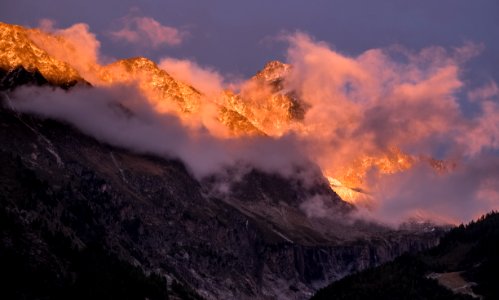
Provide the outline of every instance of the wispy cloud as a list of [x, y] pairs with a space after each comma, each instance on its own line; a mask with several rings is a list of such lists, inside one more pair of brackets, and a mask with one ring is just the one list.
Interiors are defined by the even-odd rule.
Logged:
[[158, 48], [162, 46], [173, 46], [180, 45], [184, 40], [186, 33], [173, 27], [163, 25], [154, 19], [149, 17], [126, 17], [121, 20], [123, 20], [123, 27], [119, 30], [110, 32], [111, 37], [117, 40], [148, 47], [154, 48]]
[[90, 32], [90, 26], [85, 23], [77, 23], [67, 28], [57, 28], [55, 21], [48, 19], [41, 19], [39, 22], [39, 29], [30, 30], [28, 33], [30, 38], [36, 45], [44, 50], [51, 56], [57, 59], [65, 62], [69, 64], [79, 72], [86, 80], [93, 81], [95, 77], [95, 71], [96, 67], [102, 59], [100, 52], [100, 48], [101, 44], [94, 33]]
[[202, 67], [193, 61], [185, 59], [177, 59], [168, 57], [162, 59], [158, 66], [166, 71], [175, 78], [191, 85], [209, 95], [215, 95], [220, 93], [223, 89], [224, 84], [223, 83], [224, 79], [218, 72], [208, 67]]

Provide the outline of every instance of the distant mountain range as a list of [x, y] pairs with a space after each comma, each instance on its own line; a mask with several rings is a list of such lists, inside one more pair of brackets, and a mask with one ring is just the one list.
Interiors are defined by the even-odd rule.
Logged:
[[[230, 129], [236, 135], [272, 134], [279, 129], [279, 123], [285, 123], [300, 117], [303, 113], [299, 100], [290, 93], [283, 92], [280, 83], [289, 66], [279, 62], [273, 61], [266, 65], [251, 81], [263, 89], [268, 86], [270, 91], [268, 97], [255, 98], [249, 95], [237, 94], [227, 90], [221, 97], [221, 103], [216, 103], [219, 108], [219, 121]], [[92, 79], [103, 84], [116, 83], [132, 83], [137, 82], [141, 90], [147, 93], [150, 98], [157, 102], [159, 107], [167, 103], [174, 103], [180, 114], [192, 113], [199, 110], [202, 94], [199, 90], [174, 78], [149, 59], [142, 57], [137, 57], [126, 59], [122, 59], [108, 65], [102, 66], [96, 63], [90, 63], [85, 67], [92, 71]], [[35, 29], [27, 29], [20, 26], [0, 23], [0, 69], [11, 70], [20, 66], [31, 72], [36, 70], [50, 83], [60, 86], [70, 86], [80, 82], [88, 83], [88, 79], [83, 76], [71, 65], [71, 61], [64, 61], [50, 54], [36, 43], [33, 36], [41, 36], [49, 41], [60, 42], [61, 38], [52, 36]]]

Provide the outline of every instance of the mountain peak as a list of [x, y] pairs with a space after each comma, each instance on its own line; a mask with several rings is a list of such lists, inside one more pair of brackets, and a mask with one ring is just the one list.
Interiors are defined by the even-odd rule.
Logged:
[[16, 25], [12, 25], [0, 22], [0, 68], [9, 71], [21, 66], [25, 69], [31, 72], [37, 70], [51, 83], [59, 85], [82, 80], [78, 72], [71, 66], [68, 63], [58, 60], [51, 56], [44, 50], [37, 46], [35, 42], [30, 38], [30, 34], [39, 31], [34, 29], [29, 29]]
[[[162, 69], [153, 61], [145, 57], [139, 56], [120, 60], [104, 66], [97, 64], [93, 65], [88, 79], [94, 84], [135, 83], [141, 91], [153, 104], [158, 111], [162, 112], [175, 110], [181, 118], [186, 114], [199, 112], [203, 101], [210, 101], [203, 98], [203, 94], [194, 87], [173, 77], [166, 71]], [[44, 47], [51, 43], [63, 37], [46, 33], [36, 29], [30, 29], [15, 25], [0, 23], [0, 68], [5, 74], [12, 73], [9, 78], [17, 75], [13, 71], [30, 74], [39, 74], [51, 84], [63, 87], [70, 87], [76, 82], [84, 81], [71, 61], [58, 59], [50, 54], [49, 50]], [[228, 130], [236, 135], [258, 135], [262, 133], [259, 125], [250, 121], [251, 115], [246, 115], [247, 111], [241, 111], [231, 106], [224, 107], [214, 100], [215, 105], [219, 108], [218, 120], [230, 129]], [[279, 78], [289, 66], [277, 61], [273, 61], [268, 63], [258, 76], [262, 76], [264, 81]], [[5, 88], [12, 87], [9, 82], [3, 83]], [[35, 83], [39, 81], [35, 78], [28, 81]], [[219, 96], [225, 98], [225, 93]]]
[[128, 72], [148, 71], [155, 71], [159, 68], [156, 63], [149, 59], [145, 57], [139, 56], [135, 57], [133, 57], [119, 60], [111, 64], [112, 65], [120, 65], [126, 68]]
[[191, 86], [172, 77], [170, 74], [158, 67], [156, 63], [149, 59], [144, 57], [133, 57], [126, 59], [122, 59], [103, 67], [100, 75], [101, 79], [107, 82], [125, 82], [136, 81], [141, 90], [153, 99], [157, 103], [161, 105], [166, 100], [170, 100], [177, 104], [181, 112], [192, 112], [198, 109], [201, 93]]
[[281, 79], [288, 73], [291, 66], [288, 64], [286, 64], [276, 60], [274, 60], [265, 64], [264, 68], [257, 73], [254, 77], [254, 78], [265, 81], [270, 82], [274, 81], [278, 79]]

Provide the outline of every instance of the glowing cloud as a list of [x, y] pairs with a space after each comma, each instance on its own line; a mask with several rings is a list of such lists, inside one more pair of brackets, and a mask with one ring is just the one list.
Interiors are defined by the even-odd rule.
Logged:
[[214, 95], [219, 94], [223, 91], [224, 81], [222, 76], [217, 72], [209, 68], [205, 68], [192, 61], [184, 59], [185, 60], [170, 58], [164, 58], [159, 62], [159, 67], [167, 72], [177, 79], [187, 83], [198, 89], [205, 94]]
[[[490, 180], [499, 176], [499, 164], [497, 159], [486, 158], [487, 152], [499, 150], [499, 105], [497, 101], [497, 86], [493, 83], [473, 92], [471, 101], [479, 101], [480, 113], [473, 117], [465, 117], [462, 106], [469, 99], [458, 99], [457, 95], [464, 85], [460, 78], [461, 64], [477, 52], [474, 45], [466, 45], [451, 52], [438, 47], [427, 48], [415, 54], [403, 49], [372, 49], [356, 57], [349, 57], [332, 50], [327, 44], [314, 41], [306, 35], [299, 33], [289, 37], [288, 63], [293, 66], [284, 82], [284, 89], [297, 91], [300, 97], [308, 106], [302, 125], [297, 131], [308, 153], [329, 178], [336, 191], [346, 199], [360, 204], [364, 202], [372, 215], [386, 221], [390, 216], [398, 221], [411, 216], [425, 217], [449, 221], [466, 220], [490, 209], [499, 207], [499, 202], [495, 196], [484, 202], [483, 195], [498, 195], [490, 192], [499, 189]], [[428, 159], [432, 157], [440, 157], [453, 163]], [[455, 172], [449, 169], [457, 161], [458, 167]]]
[[[398, 62], [390, 58], [390, 53], [377, 49], [368, 51], [355, 58], [342, 55], [330, 49], [328, 45], [315, 42], [303, 34], [297, 34], [290, 37], [291, 46], [288, 52], [288, 59], [293, 68], [287, 79], [287, 88], [298, 91], [302, 100], [309, 105], [303, 124], [306, 129], [304, 138], [310, 142], [310, 147], [320, 166], [334, 173], [344, 173], [344, 169], [367, 157], [382, 157], [396, 148], [415, 154], [433, 152], [432, 143], [445, 134], [445, 139], [454, 139], [452, 130], [460, 116], [459, 106], [454, 95], [462, 85], [458, 77], [459, 65], [449, 57], [443, 65], [441, 60], [430, 61], [425, 64], [418, 63], [430, 50], [425, 50], [420, 57], [410, 58], [408, 63]], [[366, 171], [375, 165], [367, 165], [362, 172]]]
[[114, 39], [123, 41], [145, 47], [158, 48], [165, 45], [172, 46], [178, 45], [182, 43], [185, 36], [185, 33], [173, 27], [163, 25], [154, 19], [149, 17], [124, 17], [124, 27], [118, 31], [114, 31], [110, 33]]
[[55, 28], [55, 24], [52, 20], [42, 19], [40, 25], [41, 30], [34, 29], [29, 31], [29, 36], [35, 44], [47, 52], [51, 56], [61, 61], [68, 63], [73, 67], [86, 79], [90, 81], [95, 81], [97, 70], [99, 62], [99, 55], [100, 43], [94, 34], [90, 32], [88, 24], [82, 23], [78, 23], [64, 29]]

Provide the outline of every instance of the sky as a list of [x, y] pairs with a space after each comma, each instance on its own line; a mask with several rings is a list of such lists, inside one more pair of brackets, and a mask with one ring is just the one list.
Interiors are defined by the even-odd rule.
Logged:
[[[144, 55], [156, 61], [165, 56], [181, 59], [188, 59], [227, 75], [246, 78], [254, 74], [269, 60], [283, 60], [286, 53], [287, 46], [280, 36], [298, 31], [306, 33], [318, 40], [327, 42], [334, 49], [346, 55], [357, 55], [369, 49], [390, 47], [397, 45], [416, 51], [432, 46], [440, 46], [448, 48], [459, 47], [466, 43], [473, 43], [483, 46], [482, 52], [468, 63], [464, 78], [472, 84], [489, 80], [499, 81], [499, 2], [495, 0], [420, 0], [416, 1], [390, 0], [373, 1], [369, 0], [265, 0], [243, 1], [225, 0], [203, 1], [169, 0], [110, 0], [106, 1], [28, 0], [0, 2], [0, 21], [36, 27], [41, 19], [50, 19], [56, 22], [57, 27], [64, 28], [80, 22], [87, 23], [100, 41], [102, 54], [111, 58], [123, 58], [131, 56]], [[138, 47], [112, 35], [135, 18], [151, 18], [166, 27], [179, 30], [180, 42]]]

